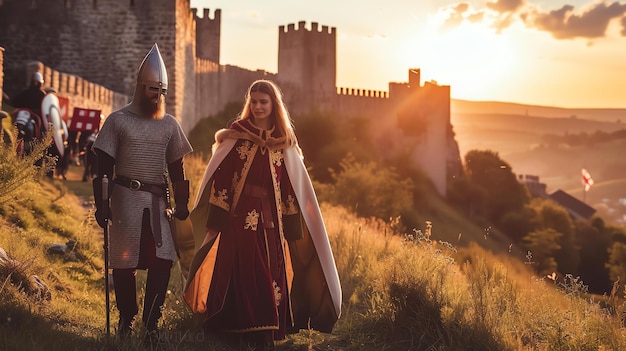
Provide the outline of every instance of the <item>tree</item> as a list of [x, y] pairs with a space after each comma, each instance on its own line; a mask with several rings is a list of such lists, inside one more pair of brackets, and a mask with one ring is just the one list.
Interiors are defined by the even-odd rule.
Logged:
[[[609, 259], [605, 267], [609, 270], [609, 276], [612, 281], [620, 280], [622, 282], [626, 281], [626, 244], [619, 242], [614, 242], [609, 251]], [[622, 283], [621, 286], [624, 286], [624, 283]]]
[[526, 203], [529, 201], [529, 195], [525, 187], [518, 182], [509, 164], [502, 160], [496, 152], [488, 150], [487, 151], [471, 150], [465, 155], [465, 164], [466, 174], [469, 180], [474, 184], [479, 186], [485, 190], [487, 195], [485, 204], [486, 216], [495, 223], [500, 224], [501, 220], [506, 213], [516, 211], [521, 211]]
[[450, 181], [448, 185], [447, 199], [450, 204], [459, 210], [471, 219], [485, 215], [485, 210], [487, 194], [487, 190], [481, 186], [473, 183], [466, 177], [459, 177]]
[[608, 270], [605, 266], [609, 259], [609, 249], [612, 243], [609, 233], [605, 229], [604, 221], [600, 217], [595, 217], [590, 221], [579, 220], [574, 222], [577, 240], [577, 244], [580, 248], [579, 253], [580, 258], [578, 271], [581, 278], [588, 286], [590, 292], [598, 294], [609, 293], [612, 285], [609, 276]]
[[572, 219], [566, 209], [550, 200], [533, 199], [532, 203], [537, 212], [537, 216], [535, 220], [537, 229], [552, 229], [561, 234], [558, 242], [561, 248], [553, 254], [561, 273], [578, 274], [579, 256], [579, 246], [578, 248], [575, 228]]
[[413, 206], [412, 198], [414, 185], [410, 178], [401, 179], [394, 167], [383, 167], [372, 161], [365, 163], [359, 162], [350, 154], [341, 161], [339, 172], [331, 171], [333, 182], [329, 194], [323, 194], [324, 198], [328, 198], [330, 202], [353, 209], [359, 215], [365, 217], [375, 217], [386, 220], [392, 217], [396, 217], [406, 211], [410, 210]]
[[533, 231], [523, 238], [522, 243], [524, 248], [531, 252], [534, 262], [536, 265], [535, 271], [540, 275], [547, 275], [557, 271], [558, 266], [553, 254], [561, 248], [558, 241], [562, 234], [553, 229], [549, 228], [540, 230]]

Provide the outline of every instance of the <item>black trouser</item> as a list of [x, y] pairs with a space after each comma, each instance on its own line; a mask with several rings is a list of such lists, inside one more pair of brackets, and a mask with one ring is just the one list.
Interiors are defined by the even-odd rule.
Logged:
[[138, 264], [136, 268], [120, 269], [113, 269], [113, 276], [116, 301], [116, 305], [120, 314], [120, 328], [132, 328], [132, 324], [138, 312], [138, 305], [136, 289], [136, 269], [144, 269], [148, 271], [144, 300], [144, 305], [142, 318], [144, 325], [149, 332], [157, 329], [158, 320], [161, 316], [161, 309], [164, 303], [172, 265], [173, 261], [157, 258], [153, 235], [150, 224], [150, 214], [148, 209], [144, 209], [142, 221], [141, 244]]

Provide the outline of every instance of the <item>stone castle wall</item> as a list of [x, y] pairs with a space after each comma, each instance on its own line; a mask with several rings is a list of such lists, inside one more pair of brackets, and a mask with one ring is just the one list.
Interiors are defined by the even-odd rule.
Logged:
[[8, 75], [4, 85], [7, 91], [14, 94], [24, 87], [25, 63], [35, 59], [62, 72], [69, 72], [119, 93], [132, 96], [137, 72], [142, 59], [154, 43], [158, 44], [168, 71], [169, 85], [166, 101], [169, 112], [177, 116], [193, 114], [195, 109], [195, 54], [195, 18], [189, 7], [189, 0], [131, 0], [121, 1], [37, 0], [29, 1], [13, 0], [0, 3], [0, 44], [6, 48], [5, 71]]
[[[59, 79], [59, 90], [75, 91], [78, 77], [87, 82], [81, 93], [74, 95], [77, 103], [80, 96], [112, 98], [111, 108], [121, 101], [117, 96], [132, 96], [137, 72], [142, 59], [154, 43], [158, 44], [168, 71], [167, 111], [177, 117], [186, 132], [190, 131], [199, 120], [219, 112], [229, 103], [242, 103], [247, 87], [255, 80], [260, 78], [276, 80], [282, 89], [292, 117], [313, 112], [328, 112], [343, 118], [358, 117], [372, 119], [385, 125], [387, 135], [396, 134], [419, 140], [414, 159], [425, 169], [436, 173], [431, 175], [439, 190], [445, 176], [446, 153], [440, 154], [452, 137], [449, 108], [449, 88], [432, 85], [420, 86], [419, 70], [410, 71], [408, 83], [389, 83], [389, 92], [336, 87], [336, 28], [312, 22], [308, 29], [305, 21], [278, 27], [278, 73], [273, 73], [220, 64], [221, 10], [215, 10], [212, 18], [206, 8], [201, 19], [187, 0], [0, 0], [0, 46], [4, 46], [4, 87], [10, 95], [24, 88], [28, 61], [37, 60], [62, 73], [52, 73], [50, 82], [55, 82], [57, 74], [68, 78]], [[431, 114], [428, 124], [421, 125], [428, 130], [428, 140], [405, 133], [401, 124], [415, 118], [417, 126], [425, 113]], [[412, 100], [416, 107], [403, 121], [397, 117], [398, 110]], [[439, 109], [426, 108], [430, 101], [436, 101]], [[420, 155], [434, 153], [433, 159], [422, 160]], [[107, 94], [97, 87], [106, 87]], [[394, 142], [399, 148], [406, 147]]]
[[122, 107], [129, 102], [129, 96], [115, 92], [101, 85], [86, 80], [78, 76], [61, 72], [44, 65], [40, 62], [35, 61], [27, 64], [27, 77], [31, 77], [33, 72], [41, 72], [44, 78], [44, 87], [48, 87], [52, 88], [56, 91], [56, 95], [68, 98], [69, 102], [68, 108], [68, 115], [71, 119], [75, 107], [100, 110], [105, 117], [113, 111]]
[[388, 92], [381, 91], [342, 87], [337, 89], [337, 99], [336, 108], [337, 114], [343, 118], [360, 117], [382, 118], [384, 116], [388, 115], [391, 105]]

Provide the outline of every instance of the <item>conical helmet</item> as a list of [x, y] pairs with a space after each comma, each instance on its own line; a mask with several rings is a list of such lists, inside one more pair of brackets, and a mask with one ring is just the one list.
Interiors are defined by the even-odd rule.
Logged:
[[150, 88], [158, 89], [160, 93], [165, 94], [167, 90], [168, 82], [167, 74], [165, 66], [157, 44], [155, 43], [142, 62], [137, 77], [137, 84], [143, 84]]
[[37, 71], [33, 73], [31, 80], [33, 84], [38, 84], [39, 86], [43, 85], [44, 81], [44, 79], [41, 73]]

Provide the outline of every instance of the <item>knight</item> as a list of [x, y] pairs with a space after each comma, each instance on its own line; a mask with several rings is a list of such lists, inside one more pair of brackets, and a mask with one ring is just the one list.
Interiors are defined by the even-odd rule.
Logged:
[[[136, 269], [147, 270], [147, 277], [142, 315], [142, 320], [147, 332], [145, 342], [154, 345], [159, 339], [158, 325], [173, 264], [177, 257], [168, 214], [173, 212], [173, 217], [182, 220], [188, 217], [189, 182], [184, 175], [184, 156], [191, 152], [192, 148], [180, 125], [175, 117], [165, 112], [165, 100], [168, 84], [167, 70], [157, 44], [154, 44], [143, 60], [138, 71], [133, 99], [129, 104], [110, 114], [105, 120], [92, 147], [97, 156], [97, 176], [93, 181], [93, 187], [97, 222], [105, 231], [109, 238], [108, 248], [109, 266], [112, 270], [116, 303], [119, 314], [117, 334], [121, 339], [133, 333], [135, 319], [139, 311], [136, 289]], [[174, 195], [175, 208], [169, 212], [168, 183], [171, 182]], [[103, 192], [103, 180], [110, 179], [108, 190]], [[110, 195], [107, 199], [102, 194]]]

